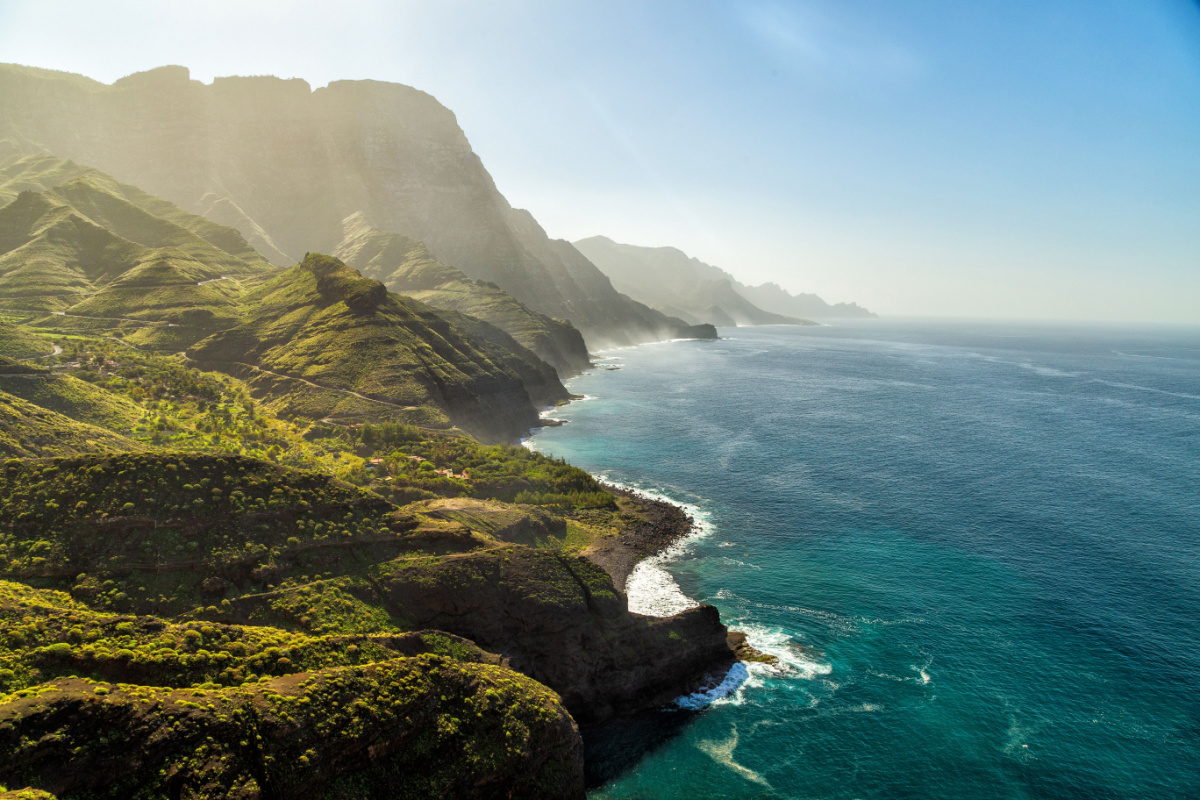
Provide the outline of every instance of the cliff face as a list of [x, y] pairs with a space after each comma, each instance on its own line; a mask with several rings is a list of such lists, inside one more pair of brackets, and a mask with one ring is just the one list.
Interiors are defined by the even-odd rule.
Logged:
[[481, 646], [505, 654], [512, 667], [557, 690], [571, 714], [583, 724], [666, 703], [699, 685], [707, 673], [727, 667], [734, 661], [716, 608], [704, 605], [664, 619], [631, 614], [608, 574], [588, 559], [521, 547], [505, 551], [467, 554], [431, 565], [406, 566], [397, 562], [381, 567], [376, 581], [390, 607], [400, 609], [417, 626], [433, 626], [469, 638]]
[[575, 243], [575, 247], [601, 269], [621, 291], [663, 312], [696, 322], [709, 321], [722, 325], [809, 324], [809, 321], [766, 311], [756, 306], [736, 291], [734, 279], [727, 273], [671, 247], [642, 247], [617, 243], [605, 237], [593, 237]]
[[332, 251], [341, 239], [343, 218], [360, 211], [375, 227], [423, 241], [439, 260], [463, 270], [469, 277], [492, 282], [535, 311], [572, 321], [594, 345], [688, 335], [683, 324], [620, 295], [602, 273], [566, 241], [551, 240], [527, 212], [513, 209], [499, 192], [450, 111], [427, 94], [407, 86], [373, 81], [340, 81], [313, 92], [305, 81], [267, 77], [218, 79], [208, 86], [192, 80], [184, 67], [166, 67], [127, 77], [109, 86], [77, 76], [5, 65], [0, 68], [0, 136], [9, 151], [46, 152], [86, 163], [242, 232], [256, 249], [278, 264], [294, 262], [307, 251]]

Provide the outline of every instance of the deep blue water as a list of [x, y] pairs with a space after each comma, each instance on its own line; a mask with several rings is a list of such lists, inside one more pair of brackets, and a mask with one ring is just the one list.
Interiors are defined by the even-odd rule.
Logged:
[[[591, 396], [560, 411], [569, 424], [539, 432], [532, 445], [610, 479], [694, 504], [709, 528], [666, 565], [684, 595], [717, 605], [727, 623], [783, 659], [781, 670], [756, 667], [736, 692], [711, 704], [624, 773], [592, 791], [593, 798], [1200, 798], [1200, 328], [1117, 328], [877, 321], [815, 328], [777, 327], [723, 330], [724, 341], [666, 343], [608, 352], [603, 366], [570, 382], [573, 391]], [[645, 591], [669, 594], [674, 588], [642, 583]]]

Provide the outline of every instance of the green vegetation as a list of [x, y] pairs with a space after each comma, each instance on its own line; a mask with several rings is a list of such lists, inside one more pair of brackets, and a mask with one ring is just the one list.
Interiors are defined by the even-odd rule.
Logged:
[[[417, 301], [388, 293], [383, 284], [364, 278], [331, 256], [307, 255], [303, 263], [272, 278], [245, 295], [244, 322], [201, 341], [187, 352], [191, 359], [244, 376], [254, 388], [274, 397], [280, 412], [349, 423], [381, 418], [426, 425], [432, 409], [444, 415], [438, 422], [450, 419], [483, 435], [510, 439], [537, 421], [533, 405], [567, 398], [552, 368], [512, 342], [507, 347], [496, 342], [504, 334], [496, 329], [491, 337], [471, 336], [443, 316]], [[472, 320], [472, 329], [487, 324]]]
[[[532, 680], [500, 668], [425, 655], [351, 667], [344, 667], [227, 687], [207, 685], [183, 690], [73, 678], [6, 696], [0, 709], [0, 746], [6, 754], [0, 775], [9, 782], [52, 783], [61, 798], [156, 798], [177, 795], [199, 799], [271, 795], [281, 797], [423, 798], [433, 796], [509, 797], [563, 797], [571, 795], [581, 780], [580, 748], [573, 724], [554, 694]], [[50, 754], [64, 751], [77, 757], [66, 763]], [[110, 767], [95, 775], [98, 765]]]
[[41, 407], [61, 414], [74, 420], [129, 435], [145, 414], [145, 409], [123, 394], [107, 390], [68, 374], [55, 374], [50, 372], [21, 374], [0, 362], [0, 390], [21, 398]]
[[98, 451], [142, 450], [140, 443], [98, 427], [77, 422], [63, 415], [46, 409], [0, 390], [0, 453], [21, 457], [36, 457]]
[[[408, 492], [415, 488], [436, 496], [467, 496], [497, 499], [524, 504], [554, 506], [561, 508], [615, 508], [614, 499], [589, 474], [558, 459], [554, 459], [522, 447], [507, 445], [482, 446], [468, 439], [421, 435], [416, 438], [394, 444], [385, 443], [375, 449], [380, 461], [372, 467], [391, 478], [395, 489]], [[358, 436], [364, 444], [382, 438], [381, 427], [364, 425]]]
[[11, 203], [22, 191], [43, 192], [54, 190], [54, 196], [98, 224], [109, 228], [122, 237], [149, 247], [173, 247], [194, 258], [222, 267], [226, 274], [256, 273], [269, 265], [234, 228], [217, 224], [204, 217], [186, 212], [174, 204], [116, 180], [101, 171], [48, 155], [31, 155], [7, 163], [0, 167], [0, 204]]
[[[630, 615], [606, 574], [578, 554], [640, 521], [634, 509], [566, 462], [505, 443], [537, 421], [534, 405], [567, 399], [554, 369], [490, 323], [393, 294], [330, 256], [311, 255], [291, 270], [272, 270], [237, 234], [70, 162], [34, 156], [0, 168], [0, 262], [0, 753], [0, 782], [51, 790], [60, 797], [271, 796], [422, 797], [435, 793], [537, 797], [570, 795], [579, 784], [581, 750], [570, 716], [609, 698], [646, 648], [665, 647], [674, 628]], [[499, 653], [563, 695], [503, 668]], [[564, 324], [534, 319], [546, 331]]]
[[343, 240], [336, 252], [337, 256], [369, 278], [379, 280], [390, 290], [409, 296], [440, 309], [457, 312], [490, 323], [555, 367], [564, 376], [576, 373], [590, 365], [583, 336], [568, 322], [552, 318], [529, 309], [492, 283], [472, 280], [458, 269], [438, 261], [422, 243], [410, 238], [373, 229], [360, 213], [345, 220]]
[[[391, 421], [443, 429], [458, 425], [488, 439], [510, 440], [537, 423], [536, 406], [558, 403], [568, 398], [555, 370], [502, 330], [482, 320], [452, 311], [437, 312], [417, 301], [395, 295], [332, 258], [315, 254], [290, 271], [273, 268], [237, 233], [117, 181], [98, 171], [48, 156], [29, 156], [0, 166], [0, 256], [0, 356], [44, 359], [71, 337], [117, 338], [133, 348], [167, 354], [187, 350], [191, 357], [245, 382], [250, 393], [267, 400], [276, 414], [348, 425], [369, 421]], [[537, 326], [565, 326], [545, 318]]]
[[15, 359], [32, 359], [53, 354], [54, 348], [52, 344], [28, 331], [13, 325], [7, 320], [0, 318], [0, 356]]
[[184, 227], [137, 207], [89, 177], [81, 177], [43, 192], [24, 191], [0, 211], [0, 304], [8, 308], [62, 312], [82, 317], [107, 319], [110, 324], [130, 319], [198, 325], [210, 331], [229, 324], [236, 318], [237, 276], [253, 275], [269, 266], [250, 251], [240, 256], [230, 254]]

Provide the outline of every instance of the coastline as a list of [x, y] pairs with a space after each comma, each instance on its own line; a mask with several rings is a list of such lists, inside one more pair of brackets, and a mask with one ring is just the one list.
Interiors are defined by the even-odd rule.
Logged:
[[632, 489], [601, 481], [603, 488], [617, 496], [638, 505], [640, 513], [646, 518], [643, 523], [613, 539], [593, 544], [582, 553], [607, 572], [622, 595], [626, 595], [628, 578], [638, 564], [645, 559], [661, 555], [669, 548], [693, 535], [697, 527], [695, 520], [679, 505], [654, 498]]
[[[605, 489], [627, 501], [637, 503], [646, 521], [614, 539], [595, 543], [581, 554], [609, 573], [618, 591], [626, 598], [630, 612], [654, 616], [668, 616], [703, 604], [683, 594], [668, 573], [657, 564], [652, 568], [663, 580], [648, 576], [652, 591], [661, 597], [666, 591], [678, 597], [667, 597], [668, 608], [655, 609], [666, 613], [646, 614], [647, 602], [629, 592], [629, 580], [639, 566], [651, 559], [668, 559], [670, 550], [696, 535], [707, 533], [685, 507], [675, 502], [650, 496], [644, 492], [607, 482], [601, 482]], [[778, 666], [778, 657], [761, 651], [750, 645], [748, 633], [727, 628], [727, 642], [734, 660], [718, 675], [713, 675], [714, 682], [700, 685], [691, 693], [676, 699], [676, 706], [698, 708], [717, 698], [733, 692], [747, 678], [745, 674], [737, 675], [735, 684], [730, 682], [730, 670], [739, 662], [757, 663]], [[643, 610], [634, 609], [635, 602]]]

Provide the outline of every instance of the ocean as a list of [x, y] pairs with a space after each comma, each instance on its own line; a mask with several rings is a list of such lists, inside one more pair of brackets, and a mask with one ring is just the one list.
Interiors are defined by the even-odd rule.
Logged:
[[624, 798], [1200, 798], [1200, 328], [865, 321], [824, 326], [722, 329], [720, 341], [679, 341], [606, 351], [594, 369], [568, 383], [586, 397], [553, 413], [567, 424], [541, 429], [528, 443], [607, 479], [688, 505], [699, 524], [698, 534], [634, 572], [628, 589], [633, 610], [661, 615], [700, 601], [718, 606], [724, 621], [780, 660], [778, 668], [750, 664], [709, 695], [685, 697], [659, 714], [661, 733], [592, 752], [593, 800]]

